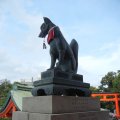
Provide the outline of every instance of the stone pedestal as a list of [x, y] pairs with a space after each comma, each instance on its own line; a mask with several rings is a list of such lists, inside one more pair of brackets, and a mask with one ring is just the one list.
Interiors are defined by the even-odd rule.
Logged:
[[98, 99], [97, 98], [85, 97], [66, 96], [65, 96], [40, 96], [36, 97], [29, 97], [23, 98], [23, 109], [22, 111], [14, 112], [13, 115], [12, 120], [109, 120], [108, 111], [100, 111], [100, 103]]
[[82, 75], [64, 72], [57, 69], [52, 69], [54, 70], [49, 70], [41, 73], [41, 80], [35, 81], [34, 84], [34, 88], [32, 89], [32, 93], [34, 97], [29, 97], [23, 98], [23, 101], [22, 112], [17, 112], [13, 113], [13, 119], [11, 120], [108, 120], [108, 112], [106, 111], [100, 111], [100, 101], [96, 98], [90, 98], [91, 92], [89, 89], [91, 84], [83, 82], [83, 77]]
[[35, 96], [52, 95], [58, 95], [75, 96], [82, 96], [89, 97], [91, 95], [91, 91], [89, 90], [90, 86], [90, 84], [88, 83], [83, 82], [83, 76], [78, 74], [70, 73], [61, 71], [58, 69], [54, 69], [52, 70], [48, 70], [44, 72], [41, 73], [41, 80], [35, 81], [34, 84], [34, 88], [32, 90], [32, 95]]

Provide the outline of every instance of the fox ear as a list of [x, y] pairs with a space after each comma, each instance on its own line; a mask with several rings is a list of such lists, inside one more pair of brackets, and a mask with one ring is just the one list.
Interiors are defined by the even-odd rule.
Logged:
[[45, 23], [47, 24], [52, 23], [50, 19], [46, 17], [43, 17]]

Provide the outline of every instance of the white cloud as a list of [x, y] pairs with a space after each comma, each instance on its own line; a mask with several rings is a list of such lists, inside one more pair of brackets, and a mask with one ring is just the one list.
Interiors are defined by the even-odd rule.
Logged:
[[0, 47], [0, 63], [6, 61], [7, 57], [6, 52], [2, 49]]
[[[35, 13], [37, 12], [33, 11], [32, 12], [25, 9], [25, 4], [24, 6], [25, 2], [24, 0], [20, 0], [16, 1], [17, 0], [13, 0], [11, 1], [10, 2], [9, 6], [10, 14], [11, 14], [15, 17], [16, 17], [17, 20], [22, 23], [26, 25], [31, 29], [35, 29], [38, 28], [38, 24], [39, 25], [43, 22], [42, 17], [43, 15], [41, 13], [37, 14]], [[27, 1], [27, 5], [28, 4], [30, 3], [31, 5], [31, 1]]]
[[[16, 80], [18, 80], [22, 78], [30, 78], [33, 76], [39, 76], [40, 72], [46, 69], [47, 64], [44, 63], [45, 60], [42, 61], [40, 56], [42, 49], [40, 48], [41, 46], [42, 41], [38, 40], [38, 35], [40, 31], [39, 26], [41, 25], [42, 21], [42, 17], [41, 13], [37, 14], [36, 14], [34, 10], [31, 14], [31, 11], [27, 11], [24, 5], [24, 0], [20, 0], [16, 1], [16, 0], [9, 1], [5, 0], [1, 5], [0, 11], [0, 33], [3, 33], [4, 38], [4, 42], [2, 40], [0, 45], [3, 49], [0, 49], [0, 79], [5, 78], [7, 78], [13, 81]], [[6, 33], [10, 33], [9, 32], [5, 27], [6, 22], [8, 26], [11, 27], [11, 24], [8, 18], [7, 19], [8, 14], [8, 12], [10, 16], [17, 20], [15, 23], [18, 28], [18, 30], [20, 26], [19, 25], [18, 27], [16, 23], [23, 23], [27, 28], [28, 26], [28, 30], [25, 35], [27, 36], [23, 36], [24, 34], [21, 30], [22, 34], [20, 36], [20, 34], [16, 32], [15, 34], [18, 34], [17, 37], [13, 35], [14, 36], [10, 36]], [[27, 3], [32, 5], [31, 1], [27, 1]], [[3, 42], [7, 44], [3, 44], [5, 46], [2, 46], [2, 41]], [[12, 31], [14, 28], [11, 29], [11, 30]], [[5, 29], [5, 31], [2, 30]], [[8, 45], [9, 47], [6, 46]]]
[[109, 42], [105, 43], [107, 42], [103, 43], [103, 44], [101, 48], [98, 50], [103, 51], [108, 51], [108, 53], [110, 49], [111, 50], [116, 51], [116, 49], [119, 49], [120, 45], [120, 37], [118, 37], [117, 40], [113, 40], [113, 42], [111, 42], [107, 43]]
[[[104, 51], [104, 55], [97, 57], [92, 55], [90, 56], [80, 56], [79, 59], [79, 71], [83, 71], [81, 72], [85, 75], [85, 79], [86, 81], [92, 83], [90, 84], [95, 86], [100, 84], [100, 81], [101, 79], [107, 72], [112, 71], [116, 71], [120, 69], [120, 44], [116, 44], [114, 45], [118, 47], [113, 48], [116, 50], [111, 50], [115, 52], [109, 53]], [[110, 47], [106, 47], [106, 49], [108, 48], [110, 49], [111, 47], [110, 45]]]

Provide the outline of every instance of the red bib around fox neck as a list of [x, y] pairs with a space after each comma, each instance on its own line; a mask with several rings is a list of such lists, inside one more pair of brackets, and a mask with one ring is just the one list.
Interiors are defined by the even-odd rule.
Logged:
[[54, 40], [54, 34], [55, 36], [54, 32], [54, 28], [56, 27], [52, 27], [49, 31], [48, 34], [47, 41], [49, 45], [52, 40], [53, 38]]

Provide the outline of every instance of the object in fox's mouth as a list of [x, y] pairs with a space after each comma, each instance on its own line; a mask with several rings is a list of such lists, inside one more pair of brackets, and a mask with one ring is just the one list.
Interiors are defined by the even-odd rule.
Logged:
[[45, 43], [45, 39], [44, 38], [43, 45], [43, 49], [46, 49], [47, 47]]

